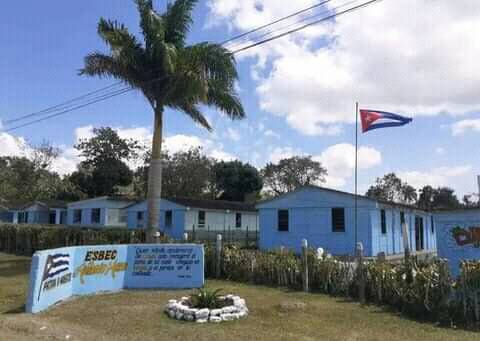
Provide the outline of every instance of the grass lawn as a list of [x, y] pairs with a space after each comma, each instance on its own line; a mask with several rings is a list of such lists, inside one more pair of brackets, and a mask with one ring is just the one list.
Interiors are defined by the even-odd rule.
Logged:
[[362, 307], [358, 304], [319, 294], [307, 294], [223, 281], [208, 281], [207, 286], [211, 288], [223, 288], [225, 293], [235, 293], [245, 298], [252, 314], [247, 319], [219, 324], [199, 324], [171, 320], [162, 312], [167, 299], [181, 297], [189, 291], [125, 291], [120, 293], [81, 297], [59, 305], [40, 314], [32, 315], [23, 313], [29, 266], [29, 258], [0, 254], [0, 340], [181, 340], [307, 340], [480, 340], [480, 333], [436, 327], [432, 324], [413, 321], [377, 307]]

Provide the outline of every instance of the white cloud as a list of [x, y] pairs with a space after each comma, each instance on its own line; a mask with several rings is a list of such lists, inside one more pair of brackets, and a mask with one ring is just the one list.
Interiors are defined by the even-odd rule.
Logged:
[[222, 144], [212, 140], [206, 139], [201, 139], [197, 136], [189, 135], [178, 134], [166, 137], [163, 144], [163, 148], [171, 153], [175, 153], [181, 151], [186, 151], [192, 148], [196, 148], [200, 147], [207, 155], [219, 160], [228, 161], [236, 160], [235, 156], [225, 151]]
[[464, 119], [466, 120], [462, 120], [455, 123], [451, 126], [452, 135], [455, 136], [463, 135], [467, 132], [469, 131], [480, 132], [480, 119]]
[[274, 163], [278, 163], [280, 160], [288, 158], [299, 155], [305, 154], [300, 151], [302, 150], [291, 148], [293, 147], [276, 147], [272, 149], [271, 149], [269, 153], [270, 154], [269, 159], [270, 162]]
[[29, 147], [27, 143], [23, 137], [18, 137], [5, 132], [0, 132], [0, 156], [27, 156]]
[[280, 139], [280, 135], [279, 134], [275, 132], [270, 129], [269, 129], [265, 131], [264, 134], [267, 137], [271, 137], [275, 138]]
[[445, 150], [443, 147], [439, 147], [435, 148], [435, 153], [438, 155], [444, 155], [446, 151]]
[[[480, 30], [480, 2], [468, 0], [448, 1], [414, 0], [384, 1], [349, 15], [343, 16], [308, 33], [302, 32], [256, 47], [238, 55], [238, 58], [256, 57], [257, 64], [252, 68], [252, 76], [258, 83], [257, 89], [262, 109], [285, 118], [289, 125], [307, 135], [338, 134], [340, 124], [354, 122], [354, 102], [358, 100], [360, 105], [407, 113], [411, 115], [432, 115], [448, 112], [454, 114], [466, 113], [480, 108], [480, 101], [476, 89], [480, 88], [480, 65], [476, 59], [480, 52], [477, 34]], [[317, 2], [308, 0], [285, 2], [274, 0], [209, 0], [213, 24], [223, 23], [243, 31]], [[323, 46], [311, 38], [322, 38], [330, 44]]]
[[467, 175], [472, 172], [472, 166], [468, 165], [462, 165], [464, 166], [448, 167], [440, 167], [429, 170], [420, 171], [416, 170], [399, 172], [398, 175], [400, 178], [416, 188], [421, 188], [426, 185], [434, 187], [446, 186], [455, 188], [459, 178], [463, 178]]
[[237, 130], [230, 127], [228, 127], [226, 133], [226, 137], [232, 140], [233, 141], [237, 142], [239, 141], [241, 137], [239, 132]]
[[[313, 159], [322, 163], [323, 166], [327, 169], [328, 173], [326, 185], [332, 187], [339, 188], [344, 186], [348, 178], [354, 175], [355, 161], [355, 146], [347, 143], [342, 143], [328, 147], [319, 155], [314, 157]], [[382, 161], [382, 157], [380, 152], [374, 148], [365, 146], [360, 146], [358, 152], [358, 169], [368, 169], [380, 165]]]

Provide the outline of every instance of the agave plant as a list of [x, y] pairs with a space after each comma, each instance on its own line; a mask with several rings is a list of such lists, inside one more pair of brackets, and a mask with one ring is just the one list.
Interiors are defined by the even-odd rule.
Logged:
[[223, 305], [224, 300], [221, 299], [220, 293], [222, 289], [211, 290], [207, 289], [198, 289], [196, 293], [190, 296], [190, 302], [192, 307], [202, 309], [204, 308], [213, 309], [221, 308], [224, 304]]

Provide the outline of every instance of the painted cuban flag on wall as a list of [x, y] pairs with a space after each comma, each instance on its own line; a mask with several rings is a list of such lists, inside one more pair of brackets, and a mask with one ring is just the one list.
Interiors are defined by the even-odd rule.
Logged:
[[70, 266], [70, 255], [65, 253], [56, 253], [58, 254], [48, 255], [45, 265], [38, 297], [39, 300], [43, 283], [50, 279], [52, 279], [61, 274], [69, 270]]
[[397, 114], [381, 111], [364, 109], [360, 109], [360, 113], [362, 128], [362, 132], [366, 132], [375, 129], [402, 126], [407, 124], [411, 122], [412, 118], [405, 117]]

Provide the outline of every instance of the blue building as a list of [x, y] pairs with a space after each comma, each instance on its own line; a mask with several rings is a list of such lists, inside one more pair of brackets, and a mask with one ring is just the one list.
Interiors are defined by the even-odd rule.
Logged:
[[480, 208], [468, 208], [463, 209], [444, 211], [439, 211], [435, 212], [435, 220], [438, 236], [438, 253], [439, 257], [448, 259], [451, 272], [454, 276], [459, 274], [459, 264], [461, 260], [480, 260]]
[[[300, 252], [302, 239], [307, 239], [310, 247], [316, 248], [321, 247], [328, 252], [334, 255], [353, 255], [355, 248], [355, 194], [314, 186], [306, 186], [297, 190], [256, 204], [259, 214], [260, 238], [260, 248], [264, 250], [278, 249], [282, 246]], [[404, 252], [404, 241], [403, 226], [405, 227], [407, 242], [412, 253], [423, 254], [436, 252], [436, 233], [432, 214], [407, 205], [379, 201], [357, 195], [357, 240], [363, 243], [365, 256], [374, 256], [383, 251], [387, 256], [400, 255]]]
[[74, 226], [111, 227], [127, 227], [127, 218], [125, 208], [135, 202], [134, 199], [122, 196], [105, 196], [69, 203], [67, 206], [67, 225]]
[[[253, 204], [216, 200], [211, 200], [184, 198], [167, 198], [161, 200], [160, 207], [160, 231], [175, 239], [179, 239], [183, 238], [184, 233], [195, 233], [195, 237], [201, 239], [214, 238], [217, 233], [220, 233], [231, 236], [244, 237], [248, 230], [253, 236], [258, 230], [258, 219], [256, 210]], [[144, 201], [133, 205], [126, 208], [128, 219], [128, 228], [134, 229], [139, 228], [145, 228], [147, 223], [147, 202]]]
[[27, 203], [11, 203], [5, 202], [0, 205], [0, 221], [18, 224], [66, 224], [66, 202], [62, 201], [52, 201], [35, 201]]

